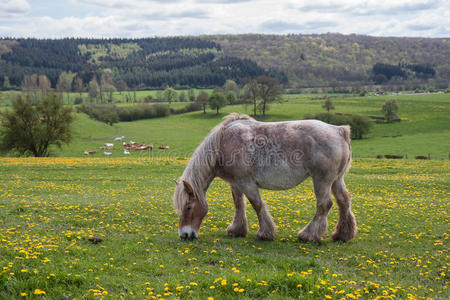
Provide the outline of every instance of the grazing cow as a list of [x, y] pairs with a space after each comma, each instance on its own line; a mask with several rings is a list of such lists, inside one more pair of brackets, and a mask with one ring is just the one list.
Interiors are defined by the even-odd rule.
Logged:
[[106, 149], [110, 150], [111, 149], [115, 146], [114, 145], [113, 143], [105, 143], [105, 145]]
[[171, 148], [168, 146], [164, 146], [162, 145], [158, 147], [160, 148], [158, 149], [163, 150], [167, 150]]
[[85, 152], [84, 150], [84, 155], [89, 155], [94, 154], [97, 152], [94, 150], [86, 150]]
[[130, 155], [130, 152], [126, 150], [124, 150], [123, 153], [125, 155]]
[[123, 136], [119, 137], [114, 138], [114, 141], [123, 141], [125, 137]]
[[110, 152], [104, 152], [103, 154], [106, 156], [110, 156], [113, 154]]

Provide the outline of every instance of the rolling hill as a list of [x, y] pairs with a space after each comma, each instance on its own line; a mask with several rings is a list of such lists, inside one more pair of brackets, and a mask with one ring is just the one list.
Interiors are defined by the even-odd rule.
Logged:
[[[431, 87], [447, 89], [450, 78], [450, 38], [429, 38], [377, 37], [357, 35], [327, 34], [315, 35], [270, 35], [248, 34], [244, 35], [213, 35], [197, 37], [179, 37], [132, 39], [101, 39], [69, 38], [56, 40], [48, 39], [0, 39], [0, 87], [4, 86], [6, 80], [13, 86], [19, 87], [25, 75], [46, 74], [54, 88], [61, 72], [76, 72], [85, 84], [95, 77], [99, 78], [106, 69], [111, 69], [115, 82], [125, 82], [129, 88], [156, 88], [170, 86], [212, 87], [223, 84], [227, 79], [232, 79], [239, 83], [243, 83], [246, 77], [265, 75], [277, 77], [286, 87], [294, 88], [315, 87], [334, 87], [351, 87], [357, 90], [364, 86], [380, 83], [406, 89], [414, 89], [418, 87]], [[373, 70], [379, 70], [386, 73], [376, 74]], [[383, 68], [373, 68], [377, 64]]]

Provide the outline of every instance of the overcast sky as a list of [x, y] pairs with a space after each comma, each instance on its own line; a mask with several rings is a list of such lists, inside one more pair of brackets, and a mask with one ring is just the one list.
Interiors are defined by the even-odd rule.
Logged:
[[73, 37], [141, 37], [187, 35], [252, 33], [280, 34], [295, 33], [319, 33], [336, 32], [346, 34], [350, 33], [383, 36], [450, 37], [450, 0], [444, 0], [320, 0], [307, 1], [303, 0], [182, 0], [5, 0], [0, 0], [0, 37], [27, 37], [50, 38]]

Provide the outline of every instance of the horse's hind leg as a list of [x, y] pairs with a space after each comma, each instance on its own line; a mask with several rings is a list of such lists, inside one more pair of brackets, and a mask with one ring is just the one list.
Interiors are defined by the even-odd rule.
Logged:
[[324, 234], [326, 233], [328, 225], [327, 218], [328, 213], [332, 206], [331, 191], [331, 182], [322, 178], [318, 176], [313, 177], [315, 196], [316, 194], [316, 213], [313, 219], [309, 224], [299, 231], [298, 235], [298, 239], [302, 241], [310, 241], [319, 242]]
[[227, 236], [240, 237], [245, 237], [248, 232], [248, 226], [246, 214], [246, 203], [242, 192], [235, 187], [231, 187], [233, 199], [234, 200], [235, 212], [233, 222], [228, 226], [227, 231]]
[[345, 242], [351, 239], [355, 236], [357, 231], [356, 226], [356, 221], [353, 213], [351, 210], [351, 201], [350, 196], [346, 188], [345, 183], [343, 177], [339, 177], [332, 185], [332, 191], [335, 197], [337, 203], [339, 207], [340, 216], [335, 231], [332, 235], [332, 239], [336, 241], [343, 241]]
[[260, 240], [265, 240], [269, 241], [273, 240], [275, 236], [276, 228], [275, 224], [273, 221], [272, 217], [269, 212], [266, 203], [261, 199], [257, 186], [253, 186], [255, 187], [247, 188], [244, 192], [247, 197], [252, 205], [257, 215], [260, 229], [257, 233], [257, 238]]

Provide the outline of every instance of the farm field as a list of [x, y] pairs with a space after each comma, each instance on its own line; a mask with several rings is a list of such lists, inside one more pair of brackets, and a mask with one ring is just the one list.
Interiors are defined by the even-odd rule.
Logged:
[[[376, 124], [366, 138], [352, 141], [353, 157], [366, 157], [373, 158], [378, 155], [393, 154], [403, 155], [412, 158], [418, 155], [430, 156], [434, 159], [448, 159], [450, 152], [450, 94], [431, 94], [429, 95], [413, 95], [369, 97], [354, 97], [347, 95], [331, 95], [337, 113], [351, 113], [365, 115], [381, 115], [381, 107], [387, 99], [396, 99], [400, 106], [399, 115], [402, 119], [400, 123], [386, 124]], [[161, 118], [119, 123], [112, 126], [89, 119], [85, 114], [77, 114], [74, 129], [74, 140], [69, 146], [65, 146], [60, 150], [54, 148], [54, 154], [58, 156], [71, 157], [81, 157], [85, 150], [96, 150], [106, 142], [112, 142], [114, 137], [124, 135], [127, 141], [131, 140], [146, 143], [154, 144], [154, 146], [168, 145], [172, 148], [170, 152], [153, 151], [153, 153], [132, 153], [132, 156], [146, 157], [155, 156], [189, 157], [194, 149], [214, 126], [218, 124], [225, 115], [232, 112], [252, 114], [252, 107], [247, 105], [232, 105], [222, 109], [219, 115], [209, 110], [204, 115], [202, 111]], [[272, 104], [267, 117], [260, 119], [264, 121], [275, 121], [299, 119], [303, 119], [306, 114], [313, 114], [323, 112], [323, 96], [301, 95], [285, 95], [286, 102], [280, 104], [276, 103]], [[113, 152], [113, 156], [123, 156], [121, 152], [121, 146]], [[95, 156], [102, 156], [101, 152]]]
[[[277, 225], [277, 236], [273, 242], [256, 241], [257, 221], [254, 210], [248, 207], [249, 235], [245, 238], [227, 238], [224, 231], [234, 215], [231, 194], [225, 182], [215, 179], [208, 193], [209, 213], [204, 221], [199, 241], [181, 242], [177, 234], [178, 217], [172, 206], [173, 179], [181, 175], [186, 163], [184, 158], [131, 158], [0, 158], [0, 299], [61, 298], [125, 298], [129, 299], [182, 297], [208, 299], [268, 298], [277, 299], [293, 298], [310, 299], [408, 299], [449, 299], [449, 234], [450, 162], [443, 161], [355, 159], [346, 180], [352, 198], [359, 231], [356, 237], [347, 243], [332, 243], [330, 236], [338, 217], [336, 204], [329, 215], [329, 233], [320, 244], [296, 242], [297, 231], [310, 221], [314, 213], [315, 202], [310, 179], [295, 189], [284, 191], [262, 191], [262, 196], [266, 201]], [[91, 243], [88, 238], [101, 238], [103, 242]]]

